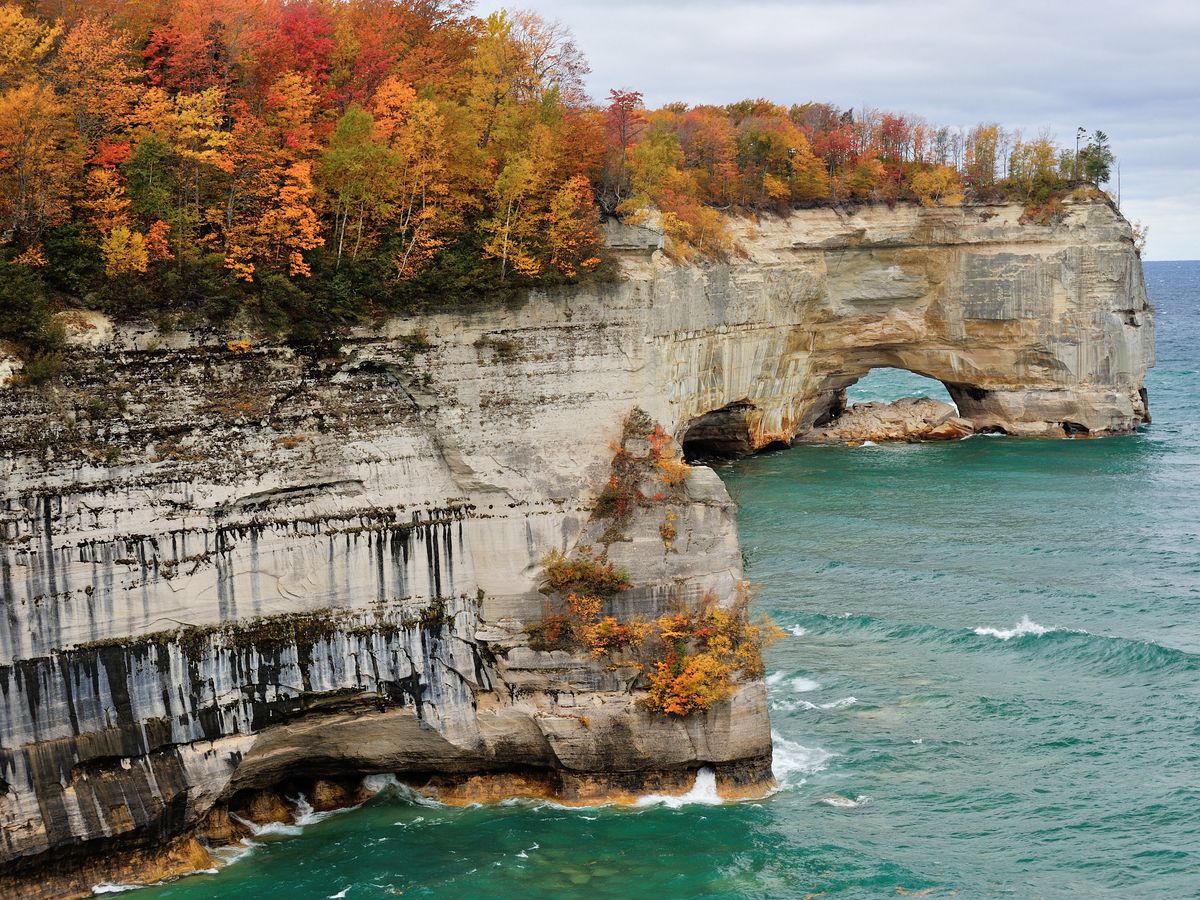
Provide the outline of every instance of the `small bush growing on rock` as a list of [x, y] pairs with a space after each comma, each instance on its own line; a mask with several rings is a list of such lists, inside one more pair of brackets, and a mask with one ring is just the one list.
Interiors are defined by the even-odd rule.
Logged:
[[693, 468], [681, 459], [672, 456], [659, 458], [656, 462], [660, 480], [669, 487], [677, 487], [685, 483]]
[[662, 651], [650, 668], [648, 693], [641, 703], [645, 708], [668, 715], [682, 716], [705, 710], [731, 695], [739, 677], [750, 679], [761, 678], [764, 672], [761, 651], [783, 633], [767, 619], [751, 622], [748, 612], [750, 587], [743, 583], [733, 606], [729, 608], [716, 605], [715, 598], [707, 596], [699, 609], [661, 617], [655, 624], [656, 638]]
[[36, 386], [46, 384], [60, 375], [63, 369], [64, 360], [62, 353], [55, 351], [35, 351], [29, 355], [25, 361], [21, 376], [22, 381], [27, 384]]
[[623, 569], [618, 569], [604, 557], [603, 552], [593, 553], [592, 548], [586, 545], [578, 547], [574, 559], [557, 550], [550, 551], [541, 561], [546, 577], [547, 586], [556, 593], [575, 593], [586, 596], [602, 597], [609, 596], [630, 587], [629, 573]]
[[525, 630], [530, 639], [530, 646], [537, 650], [573, 650], [587, 648], [596, 658], [640, 646], [650, 628], [643, 622], [620, 623], [614, 616], [601, 617], [602, 602], [599, 598], [584, 595], [572, 594], [567, 597], [565, 612], [547, 613], [541, 622], [528, 625]]

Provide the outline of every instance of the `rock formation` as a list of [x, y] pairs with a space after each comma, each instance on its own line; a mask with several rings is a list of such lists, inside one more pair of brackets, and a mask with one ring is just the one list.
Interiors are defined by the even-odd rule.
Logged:
[[958, 415], [955, 406], [929, 398], [904, 398], [892, 403], [870, 402], [853, 405], [827, 424], [796, 435], [792, 443], [885, 442], [905, 441], [912, 442], [962, 439], [975, 433], [972, 423]]
[[1142, 379], [1153, 353], [1152, 321], [1128, 224], [1103, 202], [1069, 204], [1059, 225], [1022, 224], [1019, 206], [819, 210], [737, 227], [744, 252], [727, 264], [679, 268], [663, 256], [657, 233], [612, 225], [608, 239], [624, 270], [619, 283], [533, 294], [521, 308], [400, 320], [355, 333], [324, 357], [228, 336], [156, 332], [77, 314], [62, 383], [35, 389], [14, 383], [15, 361], [0, 360], [10, 384], [0, 392], [0, 858], [0, 891], [65, 892], [140, 860], [157, 875], [196, 865], [195, 830], [229, 831], [222, 809], [251, 802], [257, 790], [284, 782], [396, 771], [455, 797], [535, 790], [578, 801], [687, 786], [700, 766], [712, 766], [730, 795], [769, 784], [770, 737], [764, 684], [750, 680], [706, 714], [670, 718], [639, 708], [636, 673], [609, 669], [584, 653], [532, 650], [525, 627], [545, 615], [541, 559], [547, 551], [606, 545], [609, 559], [631, 572], [633, 585], [607, 602], [613, 615], [649, 617], [707, 594], [730, 599], [743, 575], [733, 507], [717, 475], [700, 465], [663, 505], [640, 505], [616, 533], [595, 513], [625, 418], [640, 407], [695, 454], [739, 455], [791, 439], [839, 413], [843, 389], [875, 366], [896, 366], [942, 380], [974, 429], [1036, 435], [1125, 432], [1148, 420]]

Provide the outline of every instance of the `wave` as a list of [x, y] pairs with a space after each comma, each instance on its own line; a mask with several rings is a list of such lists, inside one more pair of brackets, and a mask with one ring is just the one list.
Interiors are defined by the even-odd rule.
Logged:
[[399, 780], [395, 774], [387, 773], [365, 776], [361, 783], [363, 788], [374, 795], [384, 794], [395, 797], [412, 805], [428, 807], [445, 807], [446, 805], [422, 794]]
[[1040, 636], [1059, 629], [1043, 626], [1031, 620], [1027, 614], [1013, 628], [1009, 629], [986, 627], [978, 627], [974, 629], [974, 633], [981, 636], [991, 636], [1006, 641], [1010, 640], [1015, 637], [1022, 637], [1030, 635]]
[[661, 805], [675, 810], [686, 805], [720, 805], [725, 802], [717, 792], [715, 774], [713, 768], [705, 767], [698, 770], [693, 787], [685, 794], [676, 796], [666, 795], [649, 795], [639, 798], [634, 805], [640, 807]]
[[[819, 682], [802, 676], [792, 677], [789, 683], [792, 691], [798, 693], [804, 693], [818, 690], [821, 686]], [[781, 684], [784, 680], [788, 678], [788, 673], [781, 671], [770, 673], [764, 680], [768, 686], [776, 686]]]
[[773, 772], [781, 788], [795, 787], [805, 783], [807, 776], [823, 770], [834, 754], [819, 748], [810, 748], [785, 738], [776, 732], [772, 732], [773, 752]]
[[870, 802], [870, 798], [864, 795], [859, 795], [853, 799], [837, 794], [820, 798], [819, 802], [832, 807], [840, 809], [851, 809], [858, 808], [865, 805]]
[[250, 830], [254, 837], [275, 836], [296, 836], [302, 833], [303, 827], [299, 825], [280, 822], [273, 822], [262, 824], [257, 824], [234, 813], [230, 812], [229, 817]]
[[810, 626], [824, 632], [845, 634], [849, 632], [865, 633], [875, 640], [949, 644], [972, 652], [990, 648], [1020, 648], [1022, 652], [1043, 655], [1052, 660], [1068, 663], [1083, 663], [1111, 675], [1173, 671], [1200, 671], [1200, 654], [1171, 647], [1149, 640], [1113, 635], [1099, 635], [1083, 629], [1039, 623], [1026, 614], [1011, 627], [984, 625], [967, 629], [952, 628], [926, 623], [898, 623], [863, 614], [826, 614], [814, 613], [806, 618]]
[[806, 629], [798, 625], [792, 625], [788, 630], [793, 637], [801, 637], [808, 633]]

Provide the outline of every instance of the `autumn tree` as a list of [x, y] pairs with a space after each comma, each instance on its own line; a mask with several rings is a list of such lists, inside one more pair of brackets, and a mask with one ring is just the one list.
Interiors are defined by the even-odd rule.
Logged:
[[308, 277], [312, 272], [305, 253], [325, 243], [314, 207], [313, 165], [310, 155], [317, 145], [312, 124], [316, 97], [310, 80], [293, 72], [278, 77], [268, 93], [264, 118], [259, 119], [247, 110], [241, 110], [230, 149], [232, 176], [225, 214], [225, 265], [241, 280], [251, 281], [262, 266], [292, 276]]
[[643, 96], [640, 92], [614, 89], [609, 92], [609, 102], [604, 111], [604, 121], [606, 152], [601, 183], [601, 203], [610, 214], [627, 198], [629, 191], [629, 153], [646, 126], [646, 117], [643, 105]]
[[59, 94], [69, 106], [77, 133], [89, 149], [103, 138], [116, 133], [124, 127], [137, 100], [139, 72], [131, 65], [128, 36], [116, 31], [104, 21], [94, 16], [85, 16], [73, 25], [62, 42], [51, 68], [53, 79]]
[[917, 171], [911, 177], [909, 187], [923, 206], [960, 206], [964, 199], [963, 187], [957, 170], [945, 165], [939, 165], [931, 169]]
[[24, 14], [19, 5], [12, 3], [0, 4], [0, 90], [12, 89], [30, 81], [52, 52], [55, 42], [63, 30], [59, 23], [47, 23]]
[[602, 239], [599, 229], [595, 198], [590, 182], [583, 176], [573, 176], [554, 195], [549, 213], [547, 234], [551, 252], [550, 263], [568, 278], [576, 278], [580, 271], [594, 269], [601, 261], [599, 256]]
[[81, 157], [72, 137], [67, 107], [46, 85], [34, 81], [4, 90], [0, 95], [0, 240], [7, 238], [23, 248], [38, 245], [47, 229], [69, 219], [71, 184], [81, 168]]
[[984, 194], [989, 193], [995, 183], [998, 158], [1000, 127], [995, 124], [985, 124], [974, 127], [967, 137], [965, 145], [965, 180], [977, 192]]

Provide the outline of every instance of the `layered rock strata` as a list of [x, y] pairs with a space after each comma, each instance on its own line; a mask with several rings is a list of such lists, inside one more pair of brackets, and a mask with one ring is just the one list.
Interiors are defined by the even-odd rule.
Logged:
[[838, 414], [843, 389], [874, 366], [899, 366], [943, 381], [973, 428], [1018, 434], [1119, 433], [1148, 420], [1142, 378], [1153, 357], [1152, 321], [1128, 224], [1103, 202], [1069, 204], [1059, 225], [1022, 225], [1020, 207], [822, 209], [737, 227], [743, 252], [728, 264], [674, 266], [652, 231], [611, 226], [609, 242], [623, 269], [619, 283], [535, 293], [519, 308], [386, 322], [321, 356], [255, 343], [252, 335], [163, 333], [78, 314], [61, 382], [34, 390], [11, 382], [0, 394], [0, 857], [8, 890], [79, 890], [104, 858], [128, 860], [165, 846], [179, 865], [157, 861], [159, 875], [195, 861], [188, 835], [218, 811], [278, 782], [394, 771], [453, 796], [526, 787], [580, 801], [688, 785], [700, 766], [712, 766], [729, 794], [769, 784], [770, 737], [764, 684], [750, 680], [706, 714], [669, 718], [640, 708], [638, 676], [581, 653], [532, 650], [526, 629], [547, 611], [540, 560], [547, 551], [594, 545], [631, 573], [633, 586], [607, 602], [606, 613], [644, 619], [708, 595], [730, 599], [743, 575], [733, 507], [717, 475], [701, 466], [663, 503], [640, 505], [616, 533], [595, 511], [626, 416], [639, 407], [694, 453], [740, 454], [790, 440]]

